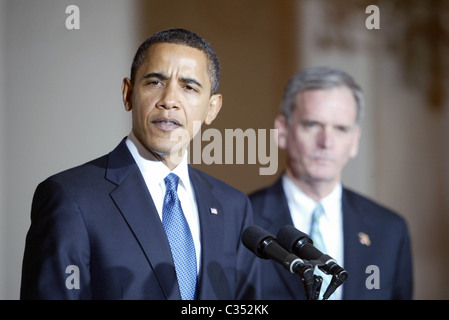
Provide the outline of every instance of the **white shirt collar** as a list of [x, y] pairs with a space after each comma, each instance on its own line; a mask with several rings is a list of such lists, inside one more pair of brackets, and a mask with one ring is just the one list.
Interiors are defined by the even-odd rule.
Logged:
[[342, 189], [342, 185], [341, 183], [337, 183], [333, 190], [332, 190], [330, 194], [323, 198], [320, 201], [324, 209], [326, 219], [330, 221], [334, 221], [336, 217], [337, 218], [340, 218], [339, 214], [340, 214], [341, 209]]
[[[307, 215], [311, 215], [317, 204], [317, 202], [304, 193], [287, 175], [283, 175], [283, 180], [284, 190], [286, 194], [288, 200], [292, 202], [299, 211]], [[335, 212], [336, 208], [340, 211], [342, 191], [342, 184], [338, 182], [333, 189], [330, 194], [320, 200], [325, 212], [325, 216], [328, 218], [334, 216], [330, 213]]]
[[[191, 188], [188, 169], [188, 152], [186, 151], [179, 165], [172, 171], [161, 161], [151, 159], [154, 158], [147, 149], [141, 144], [132, 131], [131, 131], [126, 141], [127, 146], [136, 162], [147, 184], [156, 185], [162, 185], [165, 193], [165, 186], [164, 179], [168, 174], [172, 172], [179, 176], [180, 180], [180, 186], [183, 186], [190, 195], [191, 191]], [[151, 180], [148, 178], [151, 177]]]
[[297, 211], [307, 216], [311, 215], [316, 205], [316, 202], [304, 193], [287, 175], [283, 175], [283, 184], [285, 193], [289, 203], [295, 207]]
[[[312, 214], [317, 204], [317, 202], [304, 193], [288, 176], [283, 175], [283, 186], [294, 226], [307, 234], [310, 230]], [[342, 210], [341, 206], [342, 188], [342, 183], [338, 183], [331, 192], [331, 193], [325, 197], [320, 201], [324, 209], [324, 213], [321, 219], [325, 220], [327, 225], [337, 227], [334, 229], [338, 230], [341, 228]]]

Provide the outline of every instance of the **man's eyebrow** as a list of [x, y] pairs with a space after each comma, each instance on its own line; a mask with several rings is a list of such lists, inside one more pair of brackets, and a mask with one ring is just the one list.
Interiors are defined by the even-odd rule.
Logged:
[[203, 87], [200, 82], [199, 82], [196, 80], [192, 78], [181, 77], [180, 79], [183, 83], [190, 84], [194, 84], [201, 88], [203, 88]]
[[152, 72], [147, 74], [141, 79], [156, 78], [162, 80], [167, 80], [168, 78], [169, 77], [161, 73], [156, 72]]
[[[152, 72], [147, 74], [141, 79], [157, 78], [155, 79], [164, 80], [168, 80], [169, 77], [168, 76], [158, 72]], [[194, 84], [201, 88], [203, 88], [202, 84], [198, 81], [192, 78], [186, 77], [182, 77], [181, 76], [180, 81], [186, 84]]]
[[321, 122], [317, 120], [310, 118], [303, 118], [305, 119], [301, 119], [300, 122], [300, 123], [305, 124], [320, 124]]

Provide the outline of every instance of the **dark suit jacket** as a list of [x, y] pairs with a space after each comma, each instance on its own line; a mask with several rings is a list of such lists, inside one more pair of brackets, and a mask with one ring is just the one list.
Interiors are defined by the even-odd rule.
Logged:
[[[343, 188], [342, 201], [344, 244], [344, 267], [350, 276], [343, 285], [343, 299], [347, 300], [382, 299], [412, 299], [412, 266], [410, 242], [406, 221], [397, 214], [350, 190]], [[281, 177], [272, 186], [255, 192], [249, 196], [253, 207], [255, 223], [275, 235], [283, 225], [293, 225], [282, 183]], [[261, 264], [262, 288], [262, 299], [306, 299], [303, 283], [297, 275], [291, 274], [279, 264], [273, 261], [263, 260]], [[358, 235], [360, 231], [369, 236], [370, 245], [362, 244]], [[379, 281], [379, 288], [373, 288], [376, 283], [376, 274]]]
[[[33, 199], [31, 215], [31, 225], [27, 235], [23, 264], [21, 290], [21, 299], [181, 299], [169, 244], [162, 224], [140, 171], [123, 140], [111, 153], [85, 164], [50, 177], [38, 186]], [[189, 174], [196, 195], [200, 220], [202, 255], [198, 289], [198, 299], [257, 299], [257, 282], [258, 259], [240, 243], [242, 231], [253, 223], [250, 203], [246, 195], [215, 179], [189, 166]], [[216, 208], [219, 214], [212, 214], [210, 208]]]

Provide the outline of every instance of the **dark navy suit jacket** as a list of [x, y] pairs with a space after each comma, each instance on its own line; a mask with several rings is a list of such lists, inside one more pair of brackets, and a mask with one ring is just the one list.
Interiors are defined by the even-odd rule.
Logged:
[[[160, 219], [140, 171], [123, 140], [111, 153], [85, 164], [50, 177], [37, 187], [32, 204], [31, 225], [27, 235], [22, 272], [21, 299], [181, 299], [169, 244]], [[198, 299], [258, 299], [258, 263], [257, 258], [241, 244], [241, 235], [244, 229], [253, 223], [250, 203], [246, 195], [204, 173], [189, 167], [189, 174], [196, 196], [200, 221], [202, 254], [198, 290]]]
[[[343, 285], [343, 300], [388, 299], [411, 299], [413, 286], [411, 250], [409, 234], [405, 220], [397, 214], [350, 190], [343, 188], [342, 197], [343, 226], [344, 238], [344, 267], [350, 276]], [[293, 225], [282, 183], [281, 177], [271, 186], [252, 193], [250, 197], [253, 208], [255, 223], [275, 235], [283, 225]], [[261, 263], [262, 291], [262, 298], [275, 300], [306, 299], [304, 286], [299, 276], [291, 274], [278, 263], [264, 259]], [[359, 238], [360, 231], [369, 237], [369, 243], [365, 241], [366, 237]]]

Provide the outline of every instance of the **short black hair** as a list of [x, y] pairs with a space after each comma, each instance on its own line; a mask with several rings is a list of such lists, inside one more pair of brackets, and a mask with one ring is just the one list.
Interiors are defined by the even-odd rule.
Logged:
[[189, 30], [177, 28], [173, 28], [160, 31], [154, 34], [141, 44], [134, 57], [131, 69], [131, 82], [134, 83], [136, 74], [144, 60], [148, 49], [153, 45], [159, 43], [168, 43], [184, 45], [200, 50], [206, 54], [208, 65], [208, 72], [211, 84], [211, 95], [216, 93], [218, 89], [220, 76], [220, 64], [217, 55], [208, 42], [197, 34]]

